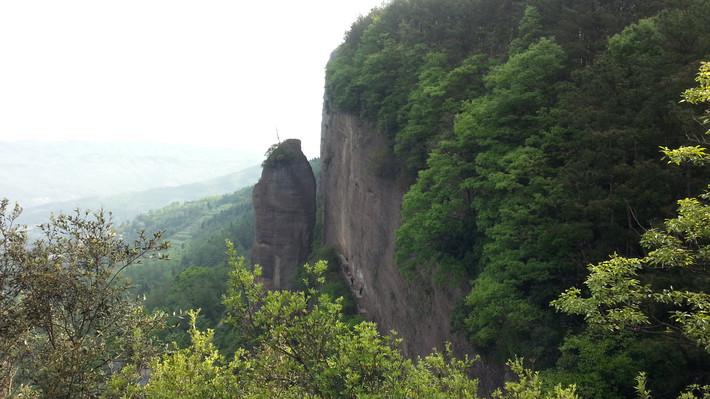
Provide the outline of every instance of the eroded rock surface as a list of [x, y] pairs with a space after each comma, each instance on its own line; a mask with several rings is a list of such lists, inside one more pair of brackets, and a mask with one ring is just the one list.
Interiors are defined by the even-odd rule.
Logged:
[[310, 164], [301, 150], [301, 141], [296, 139], [289, 139], [279, 144], [271, 153], [265, 162], [261, 177], [253, 191], [253, 202], [255, 213], [255, 239], [251, 253], [252, 261], [262, 266], [264, 282], [267, 288], [280, 289], [294, 289], [298, 272], [309, 255], [312, 243], [316, 209], [316, 183]]
[[451, 324], [454, 307], [469, 289], [461, 284], [453, 285], [439, 282], [431, 271], [411, 279], [405, 278], [395, 263], [394, 256], [395, 233], [400, 224], [400, 209], [403, 196], [407, 189], [407, 184], [391, 177], [382, 177], [378, 169], [388, 145], [384, 137], [376, 132], [374, 128], [353, 115], [329, 111], [326, 106], [323, 116], [321, 147], [322, 172], [321, 177], [324, 213], [324, 239], [327, 245], [332, 246], [338, 254], [342, 270], [358, 303], [361, 313], [367, 318], [377, 322], [383, 333], [394, 329], [404, 338], [405, 352], [411, 356], [429, 354], [433, 348], [443, 349], [445, 342], [451, 342], [458, 353], [470, 353], [471, 349], [463, 338], [452, 331]]
[[[366, 318], [376, 322], [382, 334], [394, 330], [404, 339], [404, 353], [412, 357], [429, 354], [434, 349], [443, 350], [447, 342], [451, 343], [454, 353], [459, 356], [475, 355], [475, 351], [461, 334], [456, 333], [451, 326], [455, 308], [470, 289], [464, 282], [444, 281], [430, 268], [425, 266], [411, 279], [403, 276], [395, 262], [395, 234], [400, 224], [400, 209], [403, 197], [408, 187], [407, 183], [391, 177], [383, 177], [379, 170], [389, 144], [371, 125], [352, 115], [328, 110], [327, 100], [323, 115], [321, 143], [321, 165], [320, 187], [323, 203], [324, 242], [336, 251], [342, 272], [357, 302], [360, 313]], [[501, 384], [504, 374], [503, 365], [482, 360], [476, 363], [474, 371], [483, 392], [489, 392]]]

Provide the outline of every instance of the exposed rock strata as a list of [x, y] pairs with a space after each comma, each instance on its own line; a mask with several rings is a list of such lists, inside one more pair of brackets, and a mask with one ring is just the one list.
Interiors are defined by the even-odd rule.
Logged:
[[374, 170], [388, 144], [373, 128], [352, 115], [328, 111], [327, 105], [323, 115], [321, 145], [321, 178], [324, 212], [324, 239], [326, 244], [333, 247], [339, 255], [342, 270], [365, 317], [376, 322], [384, 333], [394, 329], [404, 338], [406, 353], [411, 356], [427, 354], [434, 348], [442, 349], [446, 341], [452, 342], [455, 351], [459, 354], [472, 351], [465, 341], [451, 330], [451, 323], [454, 307], [467, 291], [465, 286], [453, 286], [438, 282], [431, 271], [410, 281], [402, 276], [394, 260], [394, 237], [400, 222], [400, 208], [407, 184], [388, 178], [378, 177]]
[[265, 162], [261, 177], [253, 191], [253, 202], [255, 213], [255, 239], [251, 253], [252, 261], [262, 266], [265, 285], [269, 288], [280, 289], [290, 289], [294, 288], [298, 271], [306, 260], [311, 250], [316, 208], [316, 183], [310, 164], [301, 150], [301, 141], [296, 139], [290, 139], [281, 143], [272, 152]]

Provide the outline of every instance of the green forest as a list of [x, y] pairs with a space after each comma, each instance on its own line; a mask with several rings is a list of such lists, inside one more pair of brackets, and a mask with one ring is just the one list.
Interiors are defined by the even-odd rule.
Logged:
[[174, 341], [183, 346], [188, 343], [186, 313], [189, 309], [201, 309], [200, 327], [217, 329], [217, 340], [226, 348], [233, 332], [220, 323], [224, 309], [220, 296], [226, 292], [228, 271], [226, 264], [225, 239], [233, 240], [241, 253], [246, 253], [253, 240], [254, 218], [251, 202], [251, 186], [231, 194], [183, 203], [175, 203], [167, 207], [137, 217], [130, 223], [120, 226], [130, 240], [142, 231], [163, 231], [171, 246], [168, 260], [147, 260], [126, 270], [125, 276], [131, 283], [132, 294], [144, 298], [143, 306], [149, 311], [160, 310], [171, 314], [175, 312], [172, 322], [174, 327], [163, 332], [166, 342]]
[[[424, 357], [405, 357], [399, 335], [379, 331], [375, 323], [363, 320], [338, 269], [338, 258], [321, 241], [323, 221], [319, 210], [311, 258], [303, 268], [298, 291], [265, 290], [259, 265], [251, 265], [247, 256], [255, 238], [251, 186], [226, 195], [170, 205], [116, 226], [106, 211], [80, 211], [51, 217], [41, 228], [42, 239], [32, 242], [17, 220], [23, 209], [7, 200], [0, 201], [0, 397], [17, 398], [476, 398], [523, 399], [710, 398], [710, 154], [706, 148], [710, 122], [710, 1], [701, 0], [395, 0], [356, 20], [331, 56], [326, 71], [324, 108], [360, 117], [390, 144], [368, 167], [381, 178], [407, 185], [396, 242], [396, 262], [410, 280], [433, 274], [441, 281], [467, 284], [469, 291], [457, 306], [453, 327], [475, 349], [477, 356], [458, 357], [448, 345]], [[476, 362], [506, 366], [498, 388], [483, 390], [476, 376]], [[310, 163], [317, 177], [322, 166], [317, 158]], [[263, 166], [279, 163], [272, 151]]]
[[[633, 304], [632, 309], [650, 317], [630, 328], [597, 329], [583, 318], [569, 317], [573, 306], [549, 306], [567, 287], [580, 286], [588, 272], [586, 265], [604, 261], [612, 254], [644, 258], [668, 243], [648, 236], [674, 215], [676, 199], [701, 194], [708, 178], [702, 161], [664, 162], [660, 147], [703, 144], [705, 128], [696, 120], [704, 107], [681, 102], [681, 93], [692, 85], [701, 62], [710, 56], [710, 4], [706, 1], [398, 1], [357, 21], [332, 58], [327, 71], [327, 98], [333, 108], [367, 117], [391, 143], [393, 162], [382, 163], [389, 176], [413, 182], [402, 203], [403, 221], [397, 235], [397, 263], [406, 272], [434, 263], [436, 272], [471, 281], [471, 291], [460, 308], [456, 326], [484, 356], [501, 362], [518, 355], [530, 360], [551, 382], [576, 383], [583, 397], [611, 398], [632, 396], [631, 383], [638, 372], [647, 371], [655, 392], [667, 398], [691, 381], [707, 381], [710, 364], [706, 348], [694, 341], [681, 339], [683, 333], [671, 323], [668, 301]], [[655, 262], [634, 280], [652, 290], [671, 285], [693, 291], [707, 289], [707, 270], [682, 273], [667, 270], [669, 263]], [[627, 304], [627, 297], [598, 304], [607, 311]], [[684, 234], [674, 231], [673, 240]]]

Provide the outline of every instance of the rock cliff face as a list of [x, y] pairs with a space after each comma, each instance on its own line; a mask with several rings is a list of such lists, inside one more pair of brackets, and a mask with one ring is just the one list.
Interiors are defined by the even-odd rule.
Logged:
[[253, 191], [253, 202], [255, 213], [255, 239], [251, 254], [253, 262], [262, 266], [266, 288], [283, 289], [290, 289], [294, 287], [298, 271], [306, 260], [311, 249], [316, 209], [316, 182], [308, 160], [302, 152], [300, 140], [290, 139], [279, 144], [271, 153], [265, 162], [261, 177]]
[[451, 332], [451, 320], [456, 301], [465, 295], [466, 287], [454, 287], [436, 281], [432, 273], [409, 280], [402, 276], [394, 260], [394, 245], [395, 233], [400, 223], [400, 208], [403, 196], [407, 189], [407, 184], [388, 178], [379, 177], [373, 171], [388, 147], [384, 138], [371, 127], [352, 115], [329, 111], [327, 104], [323, 114], [321, 145], [321, 183], [324, 211], [324, 242], [335, 249], [340, 259], [342, 271], [350, 285], [361, 311], [366, 318], [377, 322], [384, 333], [394, 329], [404, 338], [406, 355], [428, 354], [434, 347], [442, 349], [446, 341], [452, 342], [456, 353], [471, 352], [465, 340]]

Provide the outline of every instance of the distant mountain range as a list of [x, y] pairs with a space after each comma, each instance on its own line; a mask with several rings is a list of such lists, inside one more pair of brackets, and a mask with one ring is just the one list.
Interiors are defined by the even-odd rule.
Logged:
[[164, 187], [175, 187], [216, 178], [258, 164], [262, 155], [232, 149], [126, 142], [0, 142], [0, 198], [7, 198], [27, 208], [33, 208], [40, 205], [77, 200], [82, 205], [86, 198], [100, 198]]
[[130, 192], [107, 196], [89, 197], [66, 201], [49, 203], [24, 209], [20, 222], [29, 225], [33, 225], [46, 222], [51, 213], [70, 212], [77, 208], [95, 210], [101, 208], [112, 212], [114, 221], [118, 223], [130, 220], [147, 211], [161, 208], [173, 203], [191, 201], [231, 193], [241, 188], [255, 184], [261, 172], [261, 166], [253, 166], [237, 172], [199, 182], [169, 187], [154, 188], [142, 191]]

